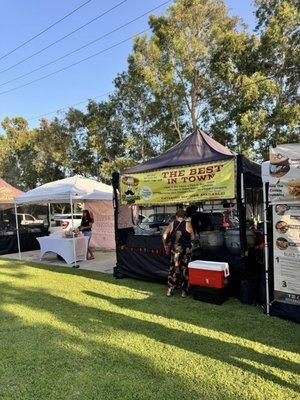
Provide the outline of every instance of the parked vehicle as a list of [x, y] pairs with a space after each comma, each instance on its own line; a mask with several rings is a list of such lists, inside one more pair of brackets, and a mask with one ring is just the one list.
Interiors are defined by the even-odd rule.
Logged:
[[18, 221], [20, 225], [29, 225], [44, 224], [44, 220], [41, 220], [34, 217], [33, 215], [29, 214], [18, 213]]
[[175, 219], [175, 215], [172, 213], [158, 213], [156, 214], [151, 214], [147, 217], [143, 219], [143, 220], [140, 224], [140, 228], [143, 229], [147, 230], [152, 229], [157, 229], [157, 230], [162, 226], [166, 226]]
[[138, 223], [144, 222], [142, 221], [147, 217], [141, 214], [139, 214], [138, 217]]
[[[59, 234], [63, 233], [64, 231], [68, 231], [72, 229], [72, 214], [70, 213], [68, 214], [63, 214], [55, 215], [51, 218], [50, 233], [54, 233]], [[73, 214], [73, 219], [74, 229], [78, 228], [79, 227], [81, 223], [82, 215], [81, 213], [75, 213], [77, 214]]]

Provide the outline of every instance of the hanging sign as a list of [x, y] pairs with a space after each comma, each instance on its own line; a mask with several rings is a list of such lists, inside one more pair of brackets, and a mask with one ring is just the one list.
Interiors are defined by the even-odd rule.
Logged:
[[269, 197], [270, 203], [286, 202], [291, 203], [296, 201], [300, 201], [300, 143], [288, 144], [280, 145], [274, 148], [270, 148], [269, 181]]
[[287, 303], [300, 305], [300, 203], [296, 204], [281, 204], [273, 205], [273, 231], [274, 253], [274, 298]]
[[230, 199], [235, 198], [235, 175], [234, 160], [222, 161], [183, 167], [178, 167], [133, 174], [125, 174], [121, 176], [120, 180], [121, 200], [122, 204], [130, 204], [145, 205], [149, 204], [156, 205], [160, 204], [181, 203], [193, 202], [205, 200]]

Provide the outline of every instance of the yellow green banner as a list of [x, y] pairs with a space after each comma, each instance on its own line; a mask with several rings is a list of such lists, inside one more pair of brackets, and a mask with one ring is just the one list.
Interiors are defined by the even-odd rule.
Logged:
[[140, 173], [121, 175], [120, 181], [121, 199], [122, 204], [152, 205], [176, 203], [184, 203], [206, 200], [230, 199], [235, 197], [234, 160], [224, 161], [191, 166], [170, 168]]

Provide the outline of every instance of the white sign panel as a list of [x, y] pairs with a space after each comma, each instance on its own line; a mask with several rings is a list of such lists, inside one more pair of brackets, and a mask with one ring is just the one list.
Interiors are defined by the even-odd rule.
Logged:
[[300, 305], [300, 204], [278, 204], [273, 207], [273, 231], [274, 253], [274, 295], [275, 299], [292, 304], [296, 304]]
[[300, 143], [293, 143], [291, 144], [279, 145], [274, 148], [270, 148], [269, 180], [269, 197], [270, 203], [284, 202], [285, 203], [300, 202]]

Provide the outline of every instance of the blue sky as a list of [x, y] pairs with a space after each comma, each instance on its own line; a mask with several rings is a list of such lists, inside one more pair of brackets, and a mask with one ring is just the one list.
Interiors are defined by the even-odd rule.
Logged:
[[[53, 76], [6, 94], [1, 93], [12, 88], [26, 83], [57, 70], [113, 45], [147, 28], [147, 16], [120, 30], [87, 48], [37, 72], [7, 84], [2, 84], [51, 61], [99, 37], [164, 2], [163, 0], [129, 0], [90, 25], [38, 55], [6, 72], [1, 72], [77, 28], [98, 15], [121, 2], [121, 0], [102, 1], [98, 0], [93, 0], [55, 27], [10, 55], [0, 60], [0, 121], [6, 116], [22, 116], [28, 119], [32, 127], [39, 125], [37, 116], [46, 114], [59, 109], [83, 101], [88, 98], [95, 98], [110, 91], [113, 87], [112, 82], [117, 73], [125, 69], [128, 55], [131, 51], [133, 41], [128, 41], [92, 59]], [[0, 29], [0, 57], [30, 38], [86, 1], [87, 0], [71, 0], [67, 1], [55, 0], [0, 0], [2, 15]], [[250, 0], [224, 0], [231, 14], [240, 16], [253, 30], [255, 22], [253, 13], [254, 8]], [[155, 11], [156, 15], [162, 13], [167, 5]], [[77, 107], [84, 108], [84, 102]], [[54, 113], [48, 115], [48, 118], [54, 117]]]

